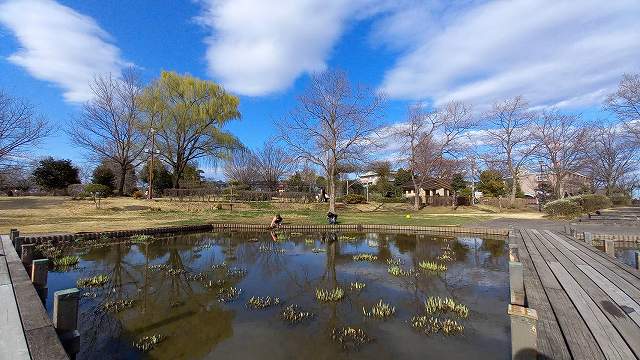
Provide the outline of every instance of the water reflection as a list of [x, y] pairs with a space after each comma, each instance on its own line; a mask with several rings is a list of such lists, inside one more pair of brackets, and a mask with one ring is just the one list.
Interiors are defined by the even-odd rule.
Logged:
[[[141, 358], [147, 356], [160, 359], [243, 358], [283, 359], [288, 358], [423, 358], [426, 353], [445, 358], [507, 358], [509, 351], [509, 331], [505, 308], [508, 298], [508, 276], [506, 272], [505, 242], [500, 240], [397, 234], [278, 233], [227, 232], [186, 235], [137, 244], [126, 243], [76, 250], [81, 259], [80, 267], [70, 272], [50, 274], [50, 297], [57, 290], [75, 286], [77, 278], [105, 274], [109, 275], [109, 282], [102, 289], [83, 289], [80, 320], [82, 339], [80, 358]], [[424, 300], [430, 296], [451, 297], [470, 306], [471, 314], [463, 334], [455, 337], [428, 336], [412, 330], [408, 319], [424, 310]], [[451, 251], [452, 256], [444, 273], [419, 272], [418, 276], [393, 277], [387, 271], [387, 260], [399, 261], [405, 269], [417, 269], [421, 260], [436, 260], [444, 249]], [[350, 326], [361, 328], [376, 340], [356, 352], [345, 351], [330, 339], [331, 330]], [[291, 303], [315, 314], [313, 320], [293, 326], [280, 319], [280, 311]], [[367, 318], [362, 315], [362, 307], [371, 308], [380, 298], [396, 307], [396, 316], [386, 321]], [[280, 305], [261, 310], [248, 309], [245, 302], [252, 296], [276, 296], [284, 301]], [[166, 335], [166, 339], [147, 354], [133, 347], [134, 340], [154, 334]], [[319, 302], [314, 297], [317, 288], [327, 289], [342, 288], [346, 295], [338, 302]], [[227, 303], [219, 301], [218, 290], [231, 286], [242, 290], [241, 298]], [[119, 312], [105, 312], [104, 303], [134, 299], [133, 307]], [[354, 261], [352, 256], [364, 253], [377, 255], [376, 261]], [[350, 282], [365, 282], [366, 288], [361, 291], [350, 290]], [[230, 269], [247, 269], [239, 275], [230, 275]], [[322, 247], [323, 252], [311, 251]]]

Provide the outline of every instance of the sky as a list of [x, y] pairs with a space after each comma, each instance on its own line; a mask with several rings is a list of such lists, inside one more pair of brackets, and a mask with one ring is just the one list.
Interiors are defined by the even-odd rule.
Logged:
[[229, 129], [250, 147], [258, 146], [275, 133], [273, 124], [294, 107], [311, 74], [330, 69], [346, 70], [351, 80], [385, 93], [389, 100], [384, 116], [387, 125], [403, 121], [408, 105], [419, 100], [435, 107], [453, 99], [471, 103], [479, 113], [496, 101], [522, 94], [534, 108], [552, 106], [583, 114], [584, 122], [611, 117], [600, 109], [604, 97], [615, 89], [623, 73], [640, 73], [640, 0], [513, 0], [509, 1], [325, 0], [197, 0], [189, 1], [111, 0], [0, 0], [0, 89], [31, 101], [58, 131], [33, 152], [33, 156], [49, 155], [84, 162], [83, 154], [69, 142], [64, 129], [83, 103], [91, 99], [89, 84], [96, 74], [118, 74], [127, 67], [136, 67], [149, 82], [163, 70], [186, 73], [222, 84], [229, 91], [240, 96], [242, 119], [229, 125]]

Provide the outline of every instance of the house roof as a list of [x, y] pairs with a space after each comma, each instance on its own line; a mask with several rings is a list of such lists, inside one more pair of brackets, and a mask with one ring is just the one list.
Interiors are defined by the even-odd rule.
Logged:
[[[425, 180], [420, 188], [425, 189], [438, 189], [442, 188], [444, 189], [451, 190], [450, 182], [449, 181], [445, 179], [430, 178], [426, 180]], [[407, 183], [402, 186], [403, 189], [413, 189], [414, 187], [413, 183]]]

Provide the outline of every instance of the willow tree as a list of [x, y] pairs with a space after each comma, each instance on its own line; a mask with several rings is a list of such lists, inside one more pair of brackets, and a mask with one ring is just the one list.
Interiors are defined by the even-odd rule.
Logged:
[[228, 93], [219, 85], [213, 82], [199, 79], [188, 75], [181, 75], [174, 72], [163, 71], [158, 79], [145, 89], [139, 99], [141, 106], [146, 115], [143, 126], [156, 134], [155, 143], [159, 151], [158, 155], [161, 160], [173, 169], [173, 187], [180, 188], [180, 179], [189, 164], [205, 158], [214, 160], [224, 158], [234, 149], [240, 145], [239, 140], [230, 133], [224, 130], [224, 126], [230, 121], [240, 118], [238, 97]]
[[329, 71], [313, 76], [306, 91], [298, 98], [298, 105], [283, 122], [278, 123], [280, 136], [292, 153], [292, 157], [307, 163], [311, 163], [322, 169], [327, 176], [329, 200], [329, 211], [335, 212], [336, 178], [341, 168], [347, 165], [366, 161], [372, 145], [375, 145], [375, 135], [382, 117], [384, 98], [373, 90], [360, 86], [352, 86], [344, 72]]

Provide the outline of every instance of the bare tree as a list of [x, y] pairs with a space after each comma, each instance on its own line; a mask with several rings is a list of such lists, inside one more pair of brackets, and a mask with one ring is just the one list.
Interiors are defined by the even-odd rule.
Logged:
[[26, 150], [36, 145], [44, 138], [50, 134], [51, 130], [44, 118], [40, 117], [35, 111], [34, 106], [23, 100], [13, 97], [1, 90], [0, 91], [0, 166], [7, 166], [16, 162], [17, 158], [23, 156]]
[[629, 179], [633, 178], [633, 174], [637, 168], [638, 162], [638, 147], [637, 142], [633, 141], [620, 126], [614, 126], [605, 125], [603, 126], [593, 126], [592, 133], [591, 142], [588, 148], [589, 160], [587, 163], [590, 175], [597, 186], [603, 187], [609, 196], [618, 189], [626, 187], [625, 184], [629, 183]]
[[514, 207], [517, 189], [517, 179], [521, 170], [534, 153], [536, 148], [532, 138], [530, 128], [535, 118], [534, 113], [529, 110], [528, 104], [522, 95], [499, 103], [495, 103], [489, 111], [485, 113], [484, 118], [490, 126], [485, 132], [487, 143], [491, 149], [489, 163], [504, 168], [512, 180], [510, 192], [510, 205]]
[[232, 152], [231, 156], [226, 159], [224, 163], [223, 170], [225, 177], [230, 180], [246, 185], [250, 185], [255, 181], [256, 175], [256, 170], [258, 163], [258, 161], [254, 153], [250, 149], [242, 148]]
[[628, 131], [635, 136], [637, 142], [640, 142], [640, 74], [624, 74], [619, 84], [617, 91], [609, 95], [605, 101], [604, 107], [615, 114], [625, 125]]
[[290, 172], [293, 162], [282, 147], [279, 147], [274, 140], [269, 140], [263, 144], [263, 146], [255, 151], [255, 157], [257, 161], [258, 169], [261, 179], [271, 190], [275, 190], [279, 181]]
[[376, 143], [374, 136], [381, 120], [384, 97], [363, 86], [352, 86], [344, 72], [329, 71], [312, 77], [309, 87], [298, 99], [298, 105], [285, 120], [277, 124], [281, 138], [289, 148], [294, 158], [312, 163], [322, 169], [328, 178], [329, 210], [335, 213], [336, 181], [339, 167], [349, 164], [360, 163], [366, 161], [369, 150]]
[[446, 157], [455, 157], [462, 148], [460, 141], [464, 133], [475, 126], [472, 116], [470, 105], [460, 102], [452, 101], [442, 108], [433, 110], [426, 110], [422, 104], [411, 105], [408, 110], [408, 118], [406, 123], [398, 125], [393, 135], [402, 145], [400, 153], [405, 155], [400, 159], [407, 164], [410, 172], [415, 195], [414, 200], [414, 209], [418, 210], [420, 206], [420, 190], [426, 181], [431, 177], [445, 173], [452, 161]]
[[141, 94], [142, 87], [138, 76], [133, 70], [123, 72], [122, 77], [116, 77], [111, 74], [95, 77], [91, 86], [93, 98], [83, 105], [80, 115], [73, 121], [67, 131], [75, 145], [88, 151], [90, 160], [96, 161], [107, 160], [116, 166], [118, 178], [117, 193], [123, 195], [127, 174], [143, 160], [142, 156], [144, 147], [147, 141], [147, 135], [140, 127], [140, 110], [137, 97]]
[[589, 137], [587, 127], [581, 125], [580, 121], [581, 117], [575, 114], [565, 114], [554, 109], [543, 111], [539, 119], [532, 126], [531, 136], [536, 145], [535, 155], [546, 162], [551, 178], [555, 196], [559, 198], [563, 197], [563, 186], [565, 178], [572, 173], [575, 173], [582, 169], [587, 159], [587, 149], [589, 145]]

